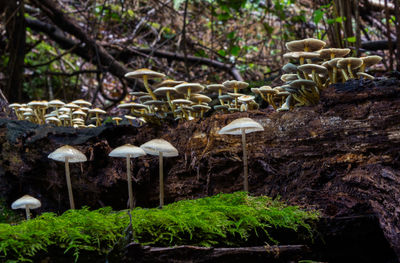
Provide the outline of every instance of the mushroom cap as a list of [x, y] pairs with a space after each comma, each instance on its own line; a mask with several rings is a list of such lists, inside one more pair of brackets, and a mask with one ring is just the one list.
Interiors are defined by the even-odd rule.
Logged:
[[177, 94], [177, 90], [173, 87], [160, 87], [156, 89], [153, 92], [155, 95], [162, 96], [166, 95], [169, 91], [170, 94]]
[[218, 99], [225, 101], [232, 101], [233, 100], [233, 96], [232, 98], [229, 94], [223, 94], [225, 95], [218, 96]]
[[110, 157], [118, 157], [125, 158], [129, 156], [130, 157], [135, 158], [146, 155], [145, 151], [141, 148], [130, 144], [125, 144], [125, 145], [118, 147], [111, 151], [109, 154]]
[[326, 49], [322, 49], [317, 52], [320, 54], [320, 58], [325, 59], [329, 59], [331, 58], [331, 54], [334, 54], [334, 57], [343, 57], [350, 53], [351, 50], [348, 48], [330, 48]]
[[337, 63], [337, 67], [343, 69], [347, 69], [347, 66], [350, 65], [351, 69], [355, 69], [359, 68], [363, 64], [363, 60], [359, 58], [351, 57], [347, 58], [341, 58]]
[[166, 79], [168, 80], [165, 80], [161, 82], [154, 86], [157, 88], [162, 87], [173, 87], [179, 84], [181, 84], [185, 81], [178, 81], [170, 79]]
[[120, 117], [113, 117], [112, 120], [120, 121], [123, 119]]
[[41, 207], [41, 202], [37, 199], [29, 195], [25, 195], [23, 196], [12, 203], [11, 208], [14, 209], [24, 209], [27, 207], [30, 209], [35, 209]]
[[276, 94], [278, 91], [275, 89], [273, 89], [269, 86], [263, 86], [259, 88], [259, 92], [263, 94]]
[[320, 54], [316, 52], [309, 52], [300, 51], [296, 52], [290, 52], [283, 55], [284, 58], [291, 59], [295, 59], [304, 58], [306, 59], [319, 58]]
[[22, 105], [18, 103], [13, 103], [8, 106], [10, 108], [18, 108], [22, 107]]
[[179, 155], [177, 149], [173, 146], [167, 141], [163, 139], [154, 139], [152, 140], [147, 142], [140, 146], [147, 154], [154, 155], [159, 155], [159, 153], [163, 153], [164, 158], [165, 157], [174, 157]]
[[42, 108], [46, 108], [47, 106], [47, 102], [39, 101], [32, 101], [28, 103], [27, 102], [27, 106], [31, 107]]
[[136, 120], [137, 118], [133, 116], [128, 115], [124, 115], [125, 118], [129, 120]]
[[70, 117], [70, 116], [66, 114], [63, 114], [58, 117], [61, 121], [62, 120], [69, 119]]
[[255, 97], [251, 95], [243, 95], [239, 97], [238, 100], [238, 101], [243, 102], [247, 102], [251, 101], [255, 99]]
[[285, 82], [296, 80], [298, 79], [298, 78], [297, 74], [284, 74], [281, 76], [281, 80]]
[[71, 109], [77, 109], [81, 107], [76, 104], [72, 103], [67, 103], [69, 104], [65, 104], [63, 107]]
[[68, 162], [73, 163], [83, 162], [88, 161], [86, 157], [83, 153], [76, 149], [68, 145], [66, 145], [57, 149], [53, 152], [48, 155], [48, 158], [58, 161], [64, 162], [68, 157]]
[[55, 122], [59, 123], [62, 121], [55, 117], [49, 117], [45, 119], [46, 124], [47, 123], [52, 121]]
[[56, 99], [54, 100], [52, 100], [48, 102], [48, 106], [51, 107], [60, 107], [66, 104], [60, 100]]
[[139, 97], [139, 101], [142, 103], [144, 103], [144, 102], [149, 100], [153, 100], [153, 97], [149, 95], [146, 95]]
[[259, 89], [260, 88], [251, 88], [251, 92], [255, 94], [260, 94]]
[[91, 109], [90, 108], [89, 113], [93, 113], [106, 114], [106, 111], [103, 110], [99, 108], [94, 108], [96, 109]]
[[292, 63], [288, 63], [286, 64], [282, 67], [282, 70], [287, 73], [296, 73], [297, 71], [297, 66]]
[[93, 106], [91, 105], [93, 104], [89, 102], [82, 99], [79, 99], [71, 102], [77, 105], [89, 107]]
[[328, 72], [327, 68], [321, 65], [315, 64], [306, 64], [298, 66], [298, 69], [303, 72], [308, 73], [312, 73], [312, 71], [315, 71], [315, 73], [320, 74], [324, 74], [328, 73]]
[[207, 85], [206, 88], [208, 91], [215, 92], [220, 90], [221, 89], [222, 91], [226, 91], [228, 89], [222, 84], [209, 84], [211, 85]]
[[162, 78], [165, 77], [165, 74], [154, 71], [146, 68], [141, 68], [143, 69], [139, 69], [132, 72], [126, 73], [124, 76], [127, 78], [142, 78], [143, 76], [147, 76], [148, 79], [158, 78]]
[[199, 105], [194, 105], [193, 104], [192, 109], [196, 111], [202, 111], [200, 110], [207, 111], [211, 109], [212, 108], [206, 105], [197, 104]]
[[356, 73], [359, 78], [363, 77], [363, 78], [367, 79], [371, 79], [371, 80], [375, 79], [375, 77], [367, 73], [363, 72], [358, 72]]
[[198, 83], [183, 83], [174, 87], [177, 92], [182, 94], [186, 94], [190, 88], [191, 92], [192, 93], [198, 93], [203, 91], [205, 87]]
[[73, 115], [80, 115], [84, 116], [88, 115], [84, 112], [80, 110], [75, 110], [77, 111], [73, 111], [72, 114]]
[[245, 117], [246, 118], [240, 118], [233, 121], [229, 124], [222, 128], [218, 133], [218, 134], [223, 135], [221, 134], [241, 135], [242, 133], [242, 129], [244, 129], [246, 134], [249, 133], [259, 131], [263, 131], [264, 129], [259, 123], [249, 118]]
[[305, 51], [306, 48], [308, 48], [308, 51], [317, 51], [323, 48], [327, 44], [323, 41], [318, 39], [310, 38], [306, 38], [308, 39], [291, 41], [287, 43], [286, 44], [286, 48], [290, 51]]
[[172, 100], [172, 104], [183, 105], [189, 105], [193, 104], [193, 102], [189, 100], [183, 99], [174, 99], [176, 100]]
[[193, 101], [197, 101], [195, 102], [199, 101], [208, 103], [212, 101], [213, 100], [209, 97], [205, 95], [201, 94], [193, 94], [190, 99]]
[[382, 57], [375, 55], [371, 56], [363, 57], [360, 58], [363, 60], [363, 65], [364, 63], [366, 67], [368, 67], [378, 63], [382, 60]]
[[299, 79], [300, 80], [296, 80], [290, 83], [290, 86], [296, 88], [301, 88], [301, 86], [310, 87], [316, 86], [316, 83], [315, 82], [311, 80]]
[[343, 59], [341, 58], [336, 58], [329, 60], [328, 63], [332, 68], [337, 67], [338, 67], [337, 65], [339, 60]]
[[241, 81], [234, 80], [230, 80], [222, 83], [228, 90], [234, 90], [235, 88], [239, 90], [242, 89], [246, 88], [250, 85], [248, 83]]

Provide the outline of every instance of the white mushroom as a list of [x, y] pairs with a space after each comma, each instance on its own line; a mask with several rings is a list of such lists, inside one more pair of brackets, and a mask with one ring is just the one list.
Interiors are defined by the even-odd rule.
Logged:
[[248, 192], [248, 163], [247, 156], [246, 137], [246, 133], [256, 132], [259, 131], [263, 131], [264, 129], [259, 123], [249, 118], [240, 118], [233, 121], [229, 124], [221, 129], [219, 132], [220, 135], [224, 134], [237, 135], [242, 135], [243, 158], [244, 170], [244, 191]]
[[83, 153], [76, 149], [68, 145], [66, 145], [57, 149], [53, 152], [48, 155], [48, 158], [65, 163], [65, 168], [66, 178], [68, 190], [70, 205], [71, 209], [75, 209], [74, 199], [73, 196], [71, 182], [70, 178], [69, 163], [75, 163], [88, 161], [86, 157]]
[[147, 154], [159, 156], [159, 170], [160, 192], [160, 206], [161, 208], [164, 204], [164, 184], [163, 179], [164, 181], [163, 174], [163, 156], [168, 157], [175, 157], [179, 155], [177, 149], [164, 139], [153, 139], [140, 146]]
[[141, 148], [130, 144], [126, 144], [124, 145], [119, 147], [110, 152], [109, 156], [112, 157], [119, 157], [126, 158], [127, 174], [128, 185], [129, 201], [129, 205], [130, 209], [133, 209], [133, 196], [132, 187], [130, 163], [130, 157], [135, 158], [146, 155], [146, 152]]
[[41, 202], [37, 199], [33, 197], [28, 195], [24, 195], [24, 196], [13, 202], [11, 206], [12, 209], [25, 209], [26, 213], [26, 217], [28, 221], [30, 218], [30, 209], [35, 209], [41, 207]]

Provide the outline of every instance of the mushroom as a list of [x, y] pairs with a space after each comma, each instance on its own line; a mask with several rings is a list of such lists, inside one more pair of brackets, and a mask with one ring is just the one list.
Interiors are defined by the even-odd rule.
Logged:
[[178, 93], [183, 94], [184, 94], [186, 99], [188, 100], [191, 98], [192, 94], [196, 94], [202, 92], [205, 88], [201, 84], [197, 83], [183, 83], [174, 87], [174, 88]]
[[156, 72], [152, 70], [146, 68], [142, 68], [126, 74], [125, 75], [126, 78], [143, 78], [143, 80], [145, 88], [152, 98], [153, 100], [157, 100], [156, 96], [150, 88], [148, 83], [148, 79], [160, 78], [164, 78], [165, 76], [165, 74]]
[[15, 210], [16, 209], [25, 209], [26, 213], [26, 217], [28, 221], [30, 218], [30, 209], [35, 209], [41, 207], [41, 202], [37, 199], [29, 195], [24, 195], [24, 196], [20, 198], [12, 203], [11, 208]]
[[129, 199], [129, 205], [130, 209], [133, 209], [133, 196], [132, 187], [130, 162], [130, 158], [135, 158], [146, 155], [145, 151], [141, 148], [130, 144], [126, 144], [124, 145], [119, 147], [110, 152], [109, 155], [111, 157], [117, 157], [126, 158], [127, 174], [128, 187]]
[[347, 70], [351, 79], [353, 79], [355, 78], [353, 73], [352, 70], [355, 69], [359, 68], [362, 66], [363, 62], [363, 60], [359, 58], [350, 57], [348, 58], [343, 58], [337, 61], [337, 67], [341, 69], [346, 82], [349, 78], [345, 72], [347, 68]]
[[101, 126], [101, 117], [100, 119], [99, 114], [106, 114], [106, 111], [103, 110], [99, 108], [94, 108], [96, 109], [91, 109], [90, 108], [89, 113], [95, 113], [96, 126], [99, 127], [97, 126]]
[[153, 139], [140, 146], [147, 154], [159, 156], [159, 174], [160, 196], [160, 209], [164, 204], [164, 184], [163, 179], [164, 181], [163, 174], [163, 156], [168, 157], [175, 157], [179, 155], [177, 149], [164, 139]]
[[225, 134], [238, 135], [242, 135], [243, 162], [244, 168], [244, 191], [248, 192], [248, 163], [247, 156], [246, 137], [246, 133], [248, 133], [260, 131], [264, 131], [264, 128], [257, 122], [249, 118], [240, 118], [233, 121], [229, 124], [221, 129], [218, 133], [219, 135]]
[[122, 121], [122, 118], [120, 117], [113, 117], [112, 120], [115, 121], [117, 126], [118, 126], [120, 121]]
[[66, 145], [57, 149], [53, 152], [48, 155], [48, 158], [65, 163], [65, 169], [67, 185], [69, 197], [70, 205], [71, 209], [75, 209], [75, 206], [73, 196], [70, 176], [69, 163], [75, 163], [88, 161], [86, 157], [83, 153], [76, 149], [68, 145]]
[[382, 57], [375, 55], [371, 56], [363, 57], [359, 58], [363, 60], [363, 64], [361, 65], [360, 70], [361, 72], [365, 72], [365, 68], [376, 64], [380, 62], [382, 59]]

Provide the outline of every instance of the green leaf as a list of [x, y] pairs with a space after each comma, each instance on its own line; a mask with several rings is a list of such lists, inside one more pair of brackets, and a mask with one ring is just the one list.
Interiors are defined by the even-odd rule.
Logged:
[[317, 9], [319, 10], [315, 10], [313, 14], [313, 20], [315, 24], [318, 24], [320, 22], [323, 17], [324, 13], [321, 10]]
[[236, 56], [238, 56], [240, 51], [240, 47], [236, 45], [232, 47], [230, 51], [231, 55]]
[[178, 10], [180, 6], [185, 0], [173, 0], [173, 6], [175, 10]]
[[222, 56], [224, 56], [222, 57], [226, 56], [226, 51], [222, 49], [220, 51], [219, 49], [217, 53]]
[[346, 40], [350, 43], [355, 43], [356, 41], [356, 37], [354, 36], [350, 37], [349, 36]]

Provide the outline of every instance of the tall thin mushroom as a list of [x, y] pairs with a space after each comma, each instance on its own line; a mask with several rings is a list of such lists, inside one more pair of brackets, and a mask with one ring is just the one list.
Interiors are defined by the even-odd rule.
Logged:
[[237, 135], [242, 135], [243, 162], [244, 168], [244, 191], [248, 192], [249, 191], [248, 186], [248, 164], [247, 155], [246, 138], [246, 134], [248, 133], [260, 131], [264, 131], [264, 128], [257, 122], [249, 118], [240, 118], [233, 121], [229, 124], [221, 129], [219, 132], [220, 135], [224, 134]]
[[70, 205], [71, 209], [75, 209], [75, 207], [72, 189], [70, 176], [69, 163], [75, 163], [88, 161], [86, 157], [83, 153], [76, 149], [68, 145], [66, 145], [57, 149], [53, 152], [48, 155], [48, 158], [65, 163], [65, 169], [67, 185], [69, 197]]
[[140, 146], [147, 154], [159, 156], [159, 168], [160, 202], [160, 209], [164, 204], [164, 194], [163, 161], [163, 157], [175, 157], [179, 155], [177, 149], [164, 139], [153, 139]]
[[132, 184], [131, 175], [130, 158], [135, 158], [146, 155], [145, 151], [139, 147], [131, 145], [132, 144], [126, 144], [124, 145], [119, 147], [110, 152], [109, 155], [111, 157], [115, 157], [126, 158], [127, 174], [128, 187], [129, 201], [129, 205], [130, 209], [133, 209], [133, 197]]

